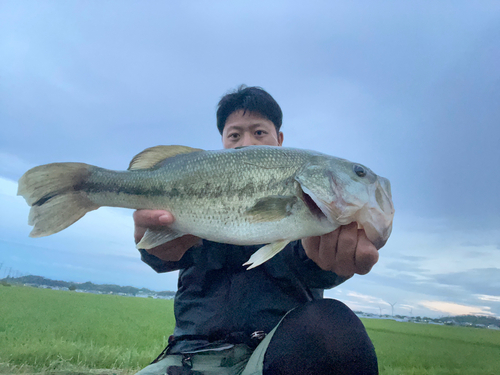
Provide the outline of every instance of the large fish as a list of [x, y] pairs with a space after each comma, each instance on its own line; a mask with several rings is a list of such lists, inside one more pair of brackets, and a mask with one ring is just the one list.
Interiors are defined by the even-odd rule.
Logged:
[[391, 232], [394, 212], [389, 181], [375, 174], [363, 165], [312, 151], [280, 147], [256, 146], [214, 151], [205, 151], [182, 146], [158, 146], [147, 149], [134, 157], [127, 171], [113, 171], [81, 163], [55, 163], [35, 167], [24, 174], [19, 181], [18, 195], [22, 195], [30, 206], [29, 224], [34, 226], [30, 236], [39, 237], [54, 234], [73, 224], [88, 212], [103, 206], [122, 207], [134, 209], [163, 209], [171, 212], [176, 220], [169, 228], [149, 229], [137, 246], [141, 248], [149, 249], [186, 234], [190, 234], [213, 241], [239, 245], [267, 244], [254, 253], [245, 265], [255, 267], [265, 262], [284, 248], [290, 241], [328, 233], [340, 226], [355, 222], [364, 229], [368, 238], [379, 248], [385, 244]]

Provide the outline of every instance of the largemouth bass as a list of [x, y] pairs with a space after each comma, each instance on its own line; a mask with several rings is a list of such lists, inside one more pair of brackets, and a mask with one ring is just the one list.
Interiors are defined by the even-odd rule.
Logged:
[[120, 207], [135, 209], [160, 209], [170, 211], [176, 220], [169, 228], [148, 229], [142, 240], [137, 244], [138, 248], [150, 249], [188, 233], [212, 241], [238, 245], [267, 244], [254, 253], [246, 264], [253, 268], [263, 263], [279, 252], [291, 241], [307, 237], [323, 235], [352, 222], [357, 222], [378, 249], [385, 244], [391, 232], [394, 212], [389, 181], [362, 165], [313, 151], [271, 146], [255, 146], [214, 151], [205, 151], [182, 146], [158, 146], [147, 149], [134, 157], [127, 171], [113, 171], [82, 163], [56, 163], [39, 166], [28, 171], [19, 179], [18, 194], [23, 196], [30, 207], [29, 224], [34, 226], [30, 237], [48, 236], [63, 230], [91, 211], [103, 206]]

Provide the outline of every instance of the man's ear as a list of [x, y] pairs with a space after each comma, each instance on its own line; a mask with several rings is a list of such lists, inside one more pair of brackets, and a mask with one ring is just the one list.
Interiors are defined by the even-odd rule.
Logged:
[[280, 131], [278, 134], [278, 145], [281, 146], [282, 146], [282, 145], [284, 138], [283, 132]]

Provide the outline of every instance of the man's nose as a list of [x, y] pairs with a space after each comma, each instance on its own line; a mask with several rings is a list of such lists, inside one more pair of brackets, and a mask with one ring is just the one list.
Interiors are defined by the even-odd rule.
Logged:
[[257, 144], [255, 138], [250, 135], [252, 134], [244, 133], [242, 139], [240, 146], [250, 146], [255, 145]]

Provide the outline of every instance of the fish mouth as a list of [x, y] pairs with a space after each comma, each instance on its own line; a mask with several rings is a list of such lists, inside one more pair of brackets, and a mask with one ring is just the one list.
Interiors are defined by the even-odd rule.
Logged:
[[[377, 250], [381, 249], [386, 243], [392, 231], [392, 217], [389, 223], [385, 223], [382, 225], [373, 225], [366, 221], [366, 216], [360, 220], [358, 219], [358, 228], [364, 230], [366, 235], [370, 241], [375, 246]], [[364, 221], [364, 224], [359, 224], [360, 221]]]
[[309, 210], [317, 219], [321, 220], [328, 219], [327, 215], [324, 213], [312, 197], [308, 194], [302, 190], [302, 195], [301, 197], [304, 203], [305, 203]]
[[321, 221], [325, 220], [337, 226], [340, 225], [346, 225], [353, 221], [351, 213], [346, 211], [347, 207], [355, 206], [345, 202], [341, 196], [331, 202], [327, 202], [318, 197], [303, 186], [301, 196], [302, 200], [306, 205], [313, 216]]
[[302, 194], [301, 195], [302, 199], [314, 217], [315, 217], [319, 220], [326, 220], [335, 226], [342, 225], [346, 225], [352, 222], [353, 212], [360, 208], [355, 204], [348, 202], [344, 199], [342, 186], [336, 182], [334, 176], [330, 175], [330, 190], [333, 195], [326, 200], [319, 196], [302, 184], [300, 186]]
[[379, 177], [377, 183], [373, 185], [372, 190], [369, 195], [372, 199], [360, 209], [356, 216], [356, 220], [365, 231], [367, 236], [377, 249], [382, 248], [386, 243], [392, 231], [394, 212], [390, 183], [386, 178]]
[[347, 225], [355, 221], [358, 225], [358, 228], [364, 230], [368, 238], [374, 245], [378, 249], [382, 248], [386, 243], [392, 231], [392, 223], [394, 212], [391, 196], [390, 185], [388, 180], [382, 179], [373, 184], [367, 195], [371, 198], [366, 202], [352, 200], [345, 196], [343, 187], [332, 178], [330, 180], [330, 187], [332, 194], [332, 199], [325, 200], [304, 186], [301, 186], [302, 193], [301, 198], [313, 216], [319, 220], [326, 220], [336, 226]]

